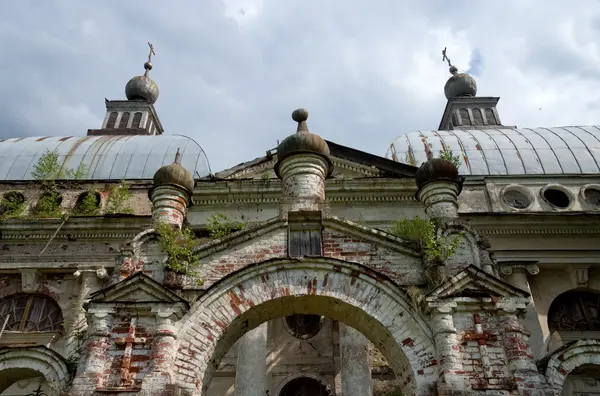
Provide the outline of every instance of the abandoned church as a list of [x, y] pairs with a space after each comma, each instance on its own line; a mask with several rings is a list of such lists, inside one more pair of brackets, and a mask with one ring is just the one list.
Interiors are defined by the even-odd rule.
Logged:
[[307, 109], [294, 110], [287, 137], [263, 156], [213, 174], [206, 154], [196, 141], [164, 128], [154, 105], [160, 95], [147, 60], [144, 75], [134, 77], [125, 85], [126, 100], [107, 100], [103, 125], [84, 125], [80, 136], [18, 137], [0, 140], [0, 395], [280, 396], [581, 395], [600, 394], [600, 126], [521, 128], [501, 123], [497, 97], [477, 96], [476, 80], [452, 66], [444, 89], [447, 100], [437, 131], [405, 133], [376, 155], [326, 140], [328, 131], [311, 132]]

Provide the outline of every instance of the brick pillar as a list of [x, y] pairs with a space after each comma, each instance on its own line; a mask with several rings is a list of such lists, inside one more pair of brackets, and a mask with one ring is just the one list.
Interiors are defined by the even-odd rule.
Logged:
[[440, 367], [441, 375], [438, 384], [438, 393], [440, 396], [447, 395], [455, 395], [465, 391], [466, 381], [462, 374], [463, 370], [462, 358], [459, 346], [460, 342], [456, 330], [451, 308], [435, 308], [431, 314], [431, 322], [434, 335], [437, 353], [437, 357]]
[[[532, 276], [538, 274], [540, 270], [537, 265], [529, 263], [521, 263], [514, 262], [510, 263], [504, 263], [500, 265], [500, 273], [505, 276], [506, 281], [513, 286], [527, 292], [531, 295], [531, 291], [528, 280], [528, 276]], [[523, 321], [525, 328], [529, 330], [530, 334], [530, 343], [531, 349], [536, 359], [542, 359], [546, 354], [546, 347], [544, 341], [539, 317], [535, 308], [534, 300], [531, 296]]]
[[248, 332], [238, 341], [238, 346], [235, 385], [235, 396], [262, 396], [266, 395], [266, 386], [267, 370], [266, 366], [267, 350], [267, 323], [264, 323]]
[[142, 391], [147, 391], [150, 396], [156, 394], [164, 396], [170, 394], [169, 391], [174, 391], [174, 389], [170, 389], [174, 379], [174, 368], [173, 363], [177, 352], [176, 339], [176, 329], [173, 325], [172, 315], [175, 313], [171, 310], [165, 310], [156, 313], [157, 324], [154, 333], [153, 343], [151, 353], [151, 364], [142, 384]]
[[71, 395], [88, 395], [93, 393], [98, 387], [103, 387], [106, 376], [105, 371], [110, 358], [107, 352], [109, 348], [112, 324], [112, 317], [111, 313], [105, 312], [93, 312], [88, 317], [88, 339], [85, 343], [75, 379], [73, 381]]
[[439, 218], [454, 218], [458, 217], [458, 197], [460, 190], [460, 186], [456, 183], [448, 180], [431, 182], [422, 187], [417, 194], [417, 198], [424, 206], [424, 210], [428, 217]]
[[155, 224], [160, 223], [164, 223], [171, 224], [177, 228], [181, 229], [185, 217], [187, 213], [187, 208], [190, 203], [190, 193], [184, 189], [174, 185], [161, 185], [153, 188], [150, 195], [152, 203], [152, 217]]
[[287, 211], [316, 211], [320, 210], [325, 202], [325, 179], [328, 173], [329, 164], [322, 156], [306, 153], [304, 154], [297, 154], [283, 160], [279, 165], [278, 169], [282, 179], [283, 204], [287, 206]]
[[366, 337], [357, 330], [342, 323], [339, 323], [340, 351], [341, 379], [343, 396], [373, 396], [371, 371], [369, 362], [368, 341]]
[[502, 339], [504, 346], [508, 364], [508, 368], [512, 375], [520, 395], [541, 395], [552, 394], [544, 376], [538, 372], [535, 359], [529, 345], [529, 333], [522, 325], [517, 316], [516, 312], [510, 312], [503, 310], [498, 312], [501, 316], [502, 332]]

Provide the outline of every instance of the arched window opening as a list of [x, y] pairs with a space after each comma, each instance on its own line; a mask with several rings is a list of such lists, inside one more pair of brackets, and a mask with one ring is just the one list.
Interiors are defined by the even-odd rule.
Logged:
[[548, 314], [548, 324], [550, 332], [559, 331], [600, 331], [600, 294], [592, 291], [572, 290], [559, 295], [551, 304]]
[[62, 332], [63, 315], [60, 308], [56, 302], [48, 297], [34, 294], [23, 294], [10, 296], [0, 301], [0, 326], [8, 319], [5, 331], [34, 332]]
[[119, 128], [127, 128], [127, 125], [130, 117], [130, 113], [128, 112], [124, 112], [119, 123]]
[[472, 110], [473, 114], [474, 122], [475, 120], [475, 125], [482, 125], [484, 124], [483, 120], [483, 116], [481, 110], [477, 108]]
[[488, 125], [497, 125], [497, 123], [494, 112], [491, 108], [487, 108], [486, 110], [485, 108], [485, 114], [486, 120]]
[[134, 115], [132, 123], [132, 128], [141, 128], [142, 113], [140, 112], [136, 112]]
[[470, 117], [467, 109], [463, 108], [464, 109], [460, 109], [459, 112], [462, 124], [463, 125], [467, 126], [471, 126], [472, 125]]
[[330, 389], [321, 382], [313, 378], [307, 377], [300, 377], [292, 380], [287, 383], [284, 387], [279, 394], [279, 396], [326, 396], [331, 395]]
[[116, 112], [111, 112], [108, 119], [106, 128], [109, 129], [115, 128], [116, 121], [118, 116], [118, 113]]

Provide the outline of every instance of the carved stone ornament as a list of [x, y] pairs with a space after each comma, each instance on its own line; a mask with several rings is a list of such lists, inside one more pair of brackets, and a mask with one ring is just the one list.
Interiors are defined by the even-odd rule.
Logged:
[[535, 264], [508, 263], [500, 265], [500, 271], [502, 275], [507, 276], [511, 275], [515, 272], [526, 272], [530, 275], [537, 275], [540, 271], [539, 267]]

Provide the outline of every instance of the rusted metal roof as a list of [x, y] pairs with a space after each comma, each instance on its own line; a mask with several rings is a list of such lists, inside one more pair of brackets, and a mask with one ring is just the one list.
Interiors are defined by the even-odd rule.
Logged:
[[192, 139], [184, 136], [176, 135], [144, 136], [83, 136], [61, 137], [33, 137], [0, 139], [0, 180], [11, 181], [32, 180], [31, 172], [40, 157], [46, 150], [59, 152], [59, 161], [65, 169], [77, 170], [82, 162], [87, 170], [85, 179], [92, 180], [151, 179], [156, 171], [162, 166], [173, 162], [178, 148], [181, 154], [181, 164], [197, 178], [207, 176], [210, 172], [208, 159], [200, 145]]
[[463, 175], [520, 175], [535, 174], [539, 175], [568, 174], [587, 174], [600, 173], [600, 126], [571, 126], [571, 127], [503, 129], [435, 131], [415, 132], [400, 136], [389, 146], [386, 157], [400, 162], [418, 166], [427, 161], [429, 155], [439, 156], [440, 151], [452, 151], [453, 155], [459, 155], [461, 162], [459, 172]]

